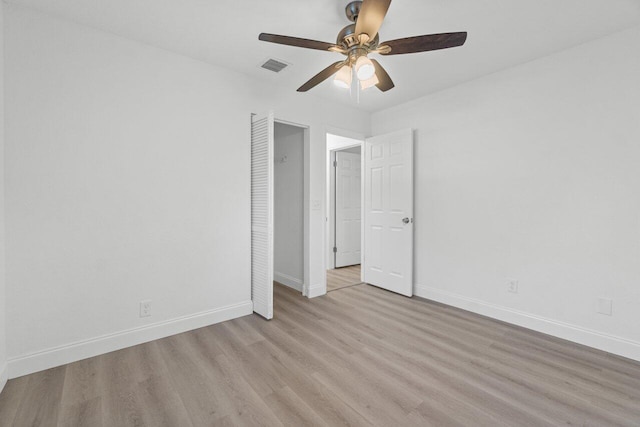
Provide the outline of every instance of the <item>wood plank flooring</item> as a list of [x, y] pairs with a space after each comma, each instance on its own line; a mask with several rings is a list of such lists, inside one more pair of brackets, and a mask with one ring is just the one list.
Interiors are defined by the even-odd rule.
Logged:
[[327, 270], [327, 290], [328, 292], [361, 283], [361, 265], [355, 265], [329, 270]]
[[310, 300], [283, 286], [275, 286], [275, 318], [269, 322], [252, 315], [8, 381], [0, 397], [0, 426], [124, 426], [305, 425], [450, 426], [640, 426], [640, 363], [635, 362], [422, 299], [408, 299], [368, 285], [357, 285]]

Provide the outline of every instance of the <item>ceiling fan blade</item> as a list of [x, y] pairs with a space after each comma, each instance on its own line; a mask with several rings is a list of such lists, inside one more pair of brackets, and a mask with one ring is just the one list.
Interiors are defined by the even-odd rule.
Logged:
[[355, 34], [359, 35], [363, 33], [368, 35], [370, 41], [374, 38], [378, 32], [380, 27], [381, 26], [391, 2], [391, 0], [364, 0], [363, 2], [358, 16], [356, 22]]
[[259, 34], [259, 40], [274, 43], [304, 48], [328, 51], [330, 48], [335, 47], [335, 44], [301, 38], [264, 33]]
[[299, 92], [305, 92], [314, 87], [333, 75], [340, 69], [344, 66], [344, 61], [339, 61], [332, 64], [317, 74], [299, 88], [296, 90]]
[[456, 33], [447, 33], [426, 35], [404, 38], [385, 42], [380, 44], [381, 46], [387, 46], [391, 48], [390, 52], [385, 53], [381, 50], [380, 54], [385, 55], [404, 54], [422, 52], [450, 48], [460, 46], [464, 44], [467, 38], [467, 32], [458, 32]]
[[383, 92], [385, 92], [393, 88], [395, 85], [386, 71], [375, 59], [371, 59], [371, 62], [374, 64], [376, 76], [380, 82], [375, 86]]

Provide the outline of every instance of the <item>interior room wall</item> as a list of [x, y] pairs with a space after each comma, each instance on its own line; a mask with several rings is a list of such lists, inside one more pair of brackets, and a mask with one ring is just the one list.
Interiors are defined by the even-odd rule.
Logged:
[[303, 257], [304, 223], [303, 219], [304, 207], [304, 190], [303, 186], [304, 176], [304, 129], [302, 128], [275, 122], [274, 167], [274, 280], [302, 292], [304, 280], [304, 261]]
[[[243, 75], [156, 48], [15, 6], [5, 5], [6, 149], [7, 341], [10, 377], [17, 376], [223, 320], [250, 312], [250, 114], [274, 110], [280, 119], [309, 125], [311, 166], [304, 176], [310, 192], [304, 210], [310, 217], [307, 233], [313, 261], [309, 269], [311, 296], [321, 294], [326, 275], [323, 267], [325, 135], [329, 127], [367, 133], [371, 115], [303, 94], [285, 92], [273, 85], [265, 86]], [[139, 317], [140, 301], [151, 300], [151, 317]]]
[[[640, 360], [640, 286], [640, 101], [640, 26], [393, 108], [372, 114], [373, 135], [409, 127], [415, 129], [415, 294]], [[597, 313], [599, 299], [612, 300], [612, 316]], [[518, 293], [506, 291], [510, 281], [517, 281]]]
[[5, 225], [4, 214], [5, 210], [4, 195], [4, 18], [4, 3], [0, 1], [0, 390], [1, 392], [8, 378], [7, 363], [5, 314], [6, 310], [5, 297]]

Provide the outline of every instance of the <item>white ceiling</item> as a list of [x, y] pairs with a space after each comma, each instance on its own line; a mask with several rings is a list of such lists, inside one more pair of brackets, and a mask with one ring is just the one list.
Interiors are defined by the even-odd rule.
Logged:
[[[636, 25], [640, 24], [640, 0], [394, 0], [380, 32], [381, 41], [410, 36], [444, 32], [467, 31], [469, 35], [465, 45], [455, 49], [416, 54], [378, 58], [397, 86], [386, 94], [373, 89], [362, 94], [359, 105], [348, 91], [338, 89], [328, 80], [302, 96], [317, 96], [370, 111], [377, 111], [506, 68]], [[235, 70], [292, 92], [327, 65], [342, 58], [341, 54], [296, 48], [257, 41], [258, 33], [265, 32], [314, 39], [333, 43], [340, 29], [349, 23], [343, 10], [349, 0], [24, 0], [7, 0], [12, 3], [26, 6], [80, 23]], [[294, 64], [278, 75], [258, 67], [268, 56]]]

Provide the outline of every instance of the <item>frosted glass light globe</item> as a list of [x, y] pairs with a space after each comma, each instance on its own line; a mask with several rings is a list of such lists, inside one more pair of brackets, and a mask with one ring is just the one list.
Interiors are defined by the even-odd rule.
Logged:
[[375, 74], [369, 79], [360, 81], [361, 89], [365, 90], [378, 84], [380, 82]]
[[373, 64], [370, 59], [365, 56], [361, 56], [357, 59], [355, 67], [357, 76], [360, 81], [364, 81], [369, 79], [374, 76], [375, 72], [375, 68]]
[[339, 87], [347, 89], [350, 88], [352, 80], [352, 68], [349, 66], [343, 66], [337, 73], [334, 79], [334, 84]]

